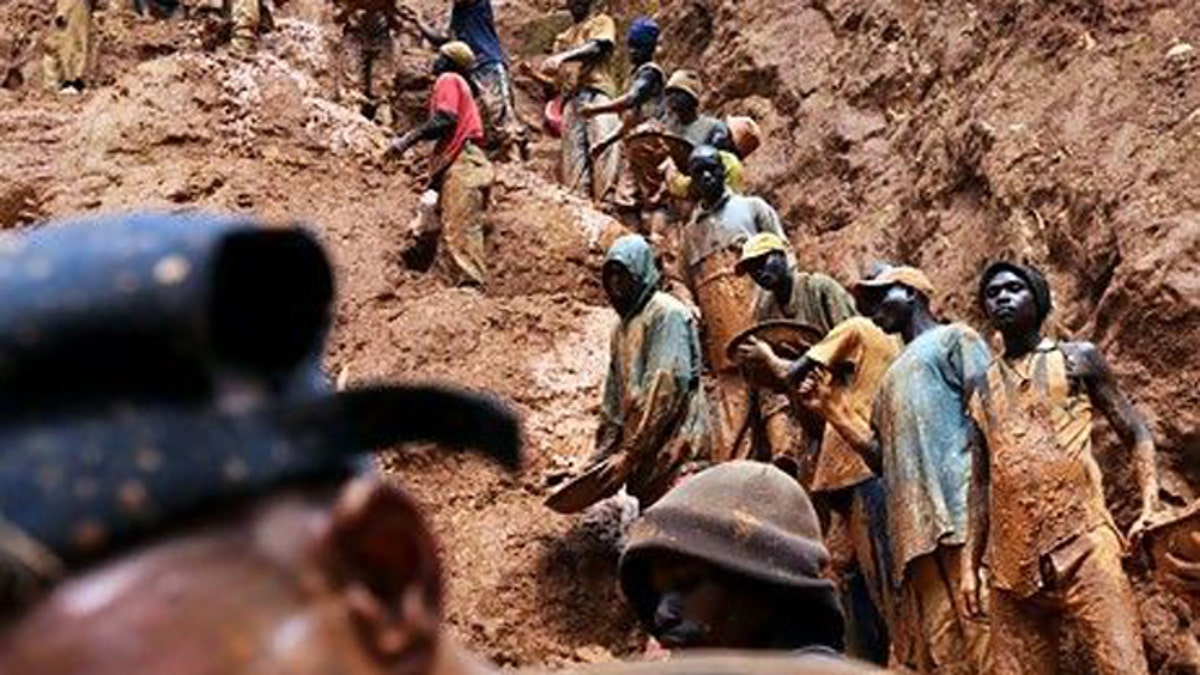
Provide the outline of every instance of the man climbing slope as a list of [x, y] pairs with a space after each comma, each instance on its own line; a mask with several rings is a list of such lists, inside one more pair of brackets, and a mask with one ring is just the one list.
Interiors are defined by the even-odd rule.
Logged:
[[477, 58], [470, 74], [479, 91], [479, 102], [485, 119], [490, 149], [497, 152], [502, 161], [516, 159], [527, 152], [528, 130], [519, 117], [516, 108], [508, 57], [500, 41], [496, 26], [492, 0], [452, 0], [447, 31], [440, 32], [418, 18], [417, 25], [426, 39], [438, 47], [452, 40], [459, 40], [470, 46]]
[[432, 66], [436, 79], [431, 102], [431, 115], [426, 122], [392, 142], [387, 152], [389, 158], [398, 158], [419, 141], [437, 141], [431, 168], [430, 188], [439, 189], [440, 224], [447, 261], [457, 282], [466, 285], [484, 285], [487, 273], [485, 232], [486, 213], [495, 171], [480, 147], [484, 137], [481, 118], [470, 83], [466, 78], [475, 59], [474, 53], [465, 43], [454, 41], [443, 44]]

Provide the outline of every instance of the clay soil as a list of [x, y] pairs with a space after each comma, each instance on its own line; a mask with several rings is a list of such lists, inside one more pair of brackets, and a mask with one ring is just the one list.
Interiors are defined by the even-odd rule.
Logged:
[[[397, 169], [377, 161], [391, 127], [402, 128], [420, 116], [428, 55], [410, 35], [394, 40], [376, 86], [389, 100], [379, 124], [358, 115], [352, 64], [323, 1], [291, 0], [259, 54], [239, 60], [214, 44], [213, 28], [200, 18], [156, 22], [101, 8], [92, 88], [79, 97], [60, 96], [41, 89], [38, 46], [49, 16], [44, 0], [0, 2], [0, 228], [24, 228], [50, 218], [137, 207], [214, 209], [248, 214], [274, 225], [307, 224], [327, 244], [339, 274], [339, 307], [326, 367], [351, 382], [436, 379], [496, 393], [512, 402], [524, 418], [527, 460], [525, 472], [511, 477], [473, 457], [449, 456], [435, 448], [407, 448], [387, 459], [385, 467], [426, 505], [446, 557], [449, 623], [454, 634], [487, 658], [512, 666], [607, 660], [637, 652], [642, 640], [615, 589], [614, 523], [629, 516], [619, 508], [584, 518], [558, 517], [541, 506], [551, 477], [590, 449], [613, 319], [596, 281], [602, 246], [619, 228], [611, 219], [555, 187], [548, 177], [553, 142], [538, 136], [532, 162], [503, 167], [492, 210], [492, 281], [486, 293], [450, 287], [438, 272], [405, 269], [398, 250], [421, 188], [419, 152]], [[1154, 426], [1165, 487], [1178, 504], [1190, 499], [1200, 451], [1200, 159], [1200, 52], [1200, 4], [1153, 1], [916, 3], [860, 0], [667, 0], [643, 3], [611, 0], [613, 12], [656, 11], [665, 24], [666, 65], [698, 67], [709, 85], [705, 105], [721, 113], [752, 113], [769, 136], [749, 166], [750, 186], [778, 207], [804, 264], [849, 281], [874, 259], [920, 264], [935, 279], [943, 315], [977, 322], [972, 281], [988, 259], [1006, 254], [1049, 269], [1059, 305], [1054, 321], [1060, 334], [1095, 339]], [[1137, 559], [1131, 561], [1154, 672], [1197, 672], [1200, 662], [1187, 609], [1157, 588]], [[539, 51], [563, 20], [545, 1], [495, 2], [506, 42], [519, 59]], [[1112, 505], [1122, 525], [1132, 520], [1132, 476], [1108, 429], [1097, 430]], [[536, 119], [535, 86], [519, 77], [519, 101], [528, 119]], [[432, 17], [445, 3], [413, 3]], [[1075, 673], [1089, 666], [1068, 652]]]

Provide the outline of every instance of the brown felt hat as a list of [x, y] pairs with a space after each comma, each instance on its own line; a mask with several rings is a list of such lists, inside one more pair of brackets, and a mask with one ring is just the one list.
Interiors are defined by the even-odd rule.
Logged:
[[669, 78], [664, 89], [669, 90], [673, 89], [685, 92], [699, 102], [703, 89], [700, 77], [696, 72], [690, 70], [682, 69], [674, 72]]
[[830, 622], [843, 620], [832, 582], [821, 575], [830, 558], [823, 541], [818, 517], [806, 492], [794, 479], [770, 464], [739, 460], [712, 467], [681, 483], [648, 510], [632, 526], [619, 564], [622, 589], [643, 623], [650, 624], [657, 603], [649, 577], [649, 563], [656, 554], [671, 553], [693, 557], [738, 575], [779, 587], [784, 592], [797, 592], [812, 596], [814, 610], [828, 612]]

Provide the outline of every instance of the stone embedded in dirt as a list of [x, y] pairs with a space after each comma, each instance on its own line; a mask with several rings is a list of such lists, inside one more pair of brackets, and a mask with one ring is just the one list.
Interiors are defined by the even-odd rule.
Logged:
[[1171, 47], [1167, 52], [1166, 55], [1168, 59], [1180, 59], [1188, 57], [1195, 51], [1193, 46], [1189, 43], [1185, 42], [1179, 42]]

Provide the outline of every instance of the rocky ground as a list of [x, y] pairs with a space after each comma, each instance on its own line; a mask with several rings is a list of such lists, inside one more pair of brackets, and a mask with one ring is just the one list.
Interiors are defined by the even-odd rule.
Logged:
[[[493, 206], [494, 278], [487, 294], [449, 287], [437, 274], [405, 270], [396, 249], [417, 202], [420, 162], [385, 168], [377, 159], [389, 130], [358, 115], [350, 64], [322, 1], [292, 0], [258, 55], [238, 60], [212, 44], [212, 32], [201, 18], [157, 23], [101, 9], [94, 86], [77, 98], [41, 90], [38, 47], [49, 11], [42, 0], [0, 2], [0, 228], [23, 228], [49, 217], [138, 206], [221, 209], [253, 214], [275, 224], [308, 222], [328, 245], [340, 275], [340, 306], [327, 368], [350, 379], [446, 379], [512, 399], [525, 418], [530, 466], [522, 476], [510, 478], [471, 458], [450, 458], [418, 447], [388, 465], [429, 508], [447, 557], [450, 624], [469, 645], [505, 665], [604, 660], [635, 651], [641, 641], [614, 590], [607, 532], [595, 522], [559, 517], [542, 508], [546, 473], [589, 449], [612, 320], [596, 282], [601, 247], [615, 223], [547, 181], [551, 142], [539, 138], [533, 162], [502, 171]], [[1192, 498], [1200, 453], [1200, 160], [1199, 3], [1156, 0], [909, 2], [878, 0], [610, 0], [613, 12], [656, 11], [665, 24], [666, 65], [697, 67], [710, 88], [705, 105], [721, 113], [750, 113], [762, 122], [769, 139], [749, 164], [750, 185], [779, 208], [803, 263], [848, 281], [874, 259], [920, 264], [942, 291], [938, 307], [947, 317], [977, 321], [972, 282], [988, 258], [1014, 255], [1050, 269], [1059, 305], [1054, 322], [1061, 334], [1096, 340], [1154, 426], [1165, 485], [1179, 502]], [[1158, 673], [1200, 671], [1188, 611], [1158, 590], [1133, 561], [1152, 665]], [[420, 112], [427, 52], [403, 35], [395, 43], [379, 80], [397, 84], [383, 120], [402, 128]], [[562, 20], [545, 0], [495, 1], [506, 41], [521, 59], [543, 47]], [[1098, 432], [1112, 504], [1123, 524], [1132, 518], [1129, 467], [1103, 429]], [[521, 108], [535, 120], [534, 86], [519, 80]], [[434, 17], [444, 2], [413, 3]]]

